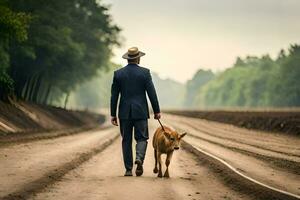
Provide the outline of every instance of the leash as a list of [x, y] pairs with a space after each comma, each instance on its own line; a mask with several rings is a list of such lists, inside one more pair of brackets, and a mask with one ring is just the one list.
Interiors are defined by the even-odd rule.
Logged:
[[162, 128], [163, 131], [165, 131], [165, 130], [160, 120], [161, 119], [157, 119]]

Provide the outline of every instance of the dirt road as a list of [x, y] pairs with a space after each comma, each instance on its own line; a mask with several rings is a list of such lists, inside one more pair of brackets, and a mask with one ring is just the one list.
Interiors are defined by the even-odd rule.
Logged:
[[[232, 184], [221, 171], [217, 172], [211, 169], [211, 164], [201, 162], [197, 156], [183, 149], [175, 152], [170, 168], [171, 179], [159, 179], [152, 173], [154, 162], [152, 147], [150, 140], [145, 163], [145, 171], [143, 177], [123, 177], [124, 171], [121, 150], [121, 141], [118, 136], [118, 128], [109, 128], [104, 130], [82, 132], [78, 134], [29, 142], [0, 146], [0, 199], [38, 199], [42, 200], [53, 199], [129, 199], [186, 199], [190, 200], [197, 199], [263, 199], [238, 187], [239, 184]], [[239, 133], [245, 146], [236, 146], [240, 143], [232, 140], [234, 136], [218, 133], [224, 131], [230, 132], [227, 128], [200, 121], [195, 126], [199, 128], [208, 126], [215, 128], [212, 133], [220, 134], [217, 141], [210, 142], [212, 136], [208, 134], [202, 135], [201, 131], [192, 126], [189, 119], [166, 115], [164, 122], [171, 124], [176, 124], [176, 128], [189, 131], [186, 141], [197, 147], [204, 148], [217, 155], [224, 158], [229, 156], [228, 161], [244, 172], [276, 186], [283, 188], [282, 182], [283, 176], [287, 176], [285, 189], [298, 194], [300, 189], [299, 175], [296, 170], [299, 163], [299, 140], [277, 137], [270, 137], [271, 146], [256, 144], [261, 141], [254, 138], [262, 133], [252, 136], [245, 133]], [[273, 168], [269, 166], [267, 161], [245, 153], [241, 153], [240, 149], [266, 156], [269, 151], [272, 158], [284, 159], [291, 162], [288, 167], [284, 166], [280, 167], [274, 164]], [[150, 134], [158, 125], [156, 121], [150, 120]], [[264, 173], [271, 168], [275, 178], [268, 179], [268, 174]], [[256, 165], [266, 167], [259, 173], [260, 169], [252, 170]], [[234, 160], [240, 160], [242, 164], [238, 165]], [[229, 143], [226, 137], [232, 138]], [[246, 165], [250, 162], [255, 164]], [[199, 139], [203, 137], [206, 141]], [[235, 132], [231, 134], [239, 134]]]

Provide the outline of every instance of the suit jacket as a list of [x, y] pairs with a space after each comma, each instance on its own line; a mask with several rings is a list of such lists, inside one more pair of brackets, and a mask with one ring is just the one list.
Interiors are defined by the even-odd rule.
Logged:
[[149, 69], [141, 67], [136, 64], [128, 64], [128, 65], [114, 72], [113, 82], [111, 89], [111, 116], [116, 116], [117, 105], [119, 96], [120, 93], [120, 99], [118, 117], [121, 119], [145, 119], [149, 118], [149, 114], [148, 105], [147, 101], [146, 94], [147, 93], [151, 103], [154, 113], [159, 113], [160, 109], [158, 100]]

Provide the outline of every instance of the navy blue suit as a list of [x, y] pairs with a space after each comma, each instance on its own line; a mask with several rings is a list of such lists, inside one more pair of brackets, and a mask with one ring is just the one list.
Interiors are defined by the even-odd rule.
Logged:
[[122, 137], [122, 145], [124, 162], [126, 170], [131, 170], [133, 165], [132, 152], [132, 132], [134, 127], [136, 144], [136, 159], [143, 162], [147, 146], [148, 134], [148, 124], [149, 112], [146, 94], [147, 93], [151, 103], [154, 113], [159, 113], [160, 109], [158, 100], [149, 69], [141, 67], [136, 64], [128, 64], [128, 65], [114, 72], [113, 82], [111, 89], [111, 116], [115, 117], [116, 113], [119, 96], [120, 95], [120, 99], [118, 116], [120, 120], [120, 129]]

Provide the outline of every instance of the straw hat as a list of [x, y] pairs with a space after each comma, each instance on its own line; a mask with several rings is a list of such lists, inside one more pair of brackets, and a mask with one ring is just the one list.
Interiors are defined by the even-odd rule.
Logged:
[[133, 47], [129, 48], [127, 52], [121, 57], [128, 60], [135, 59], [141, 57], [145, 55], [146, 54], [140, 51], [139, 50], [137, 47]]

